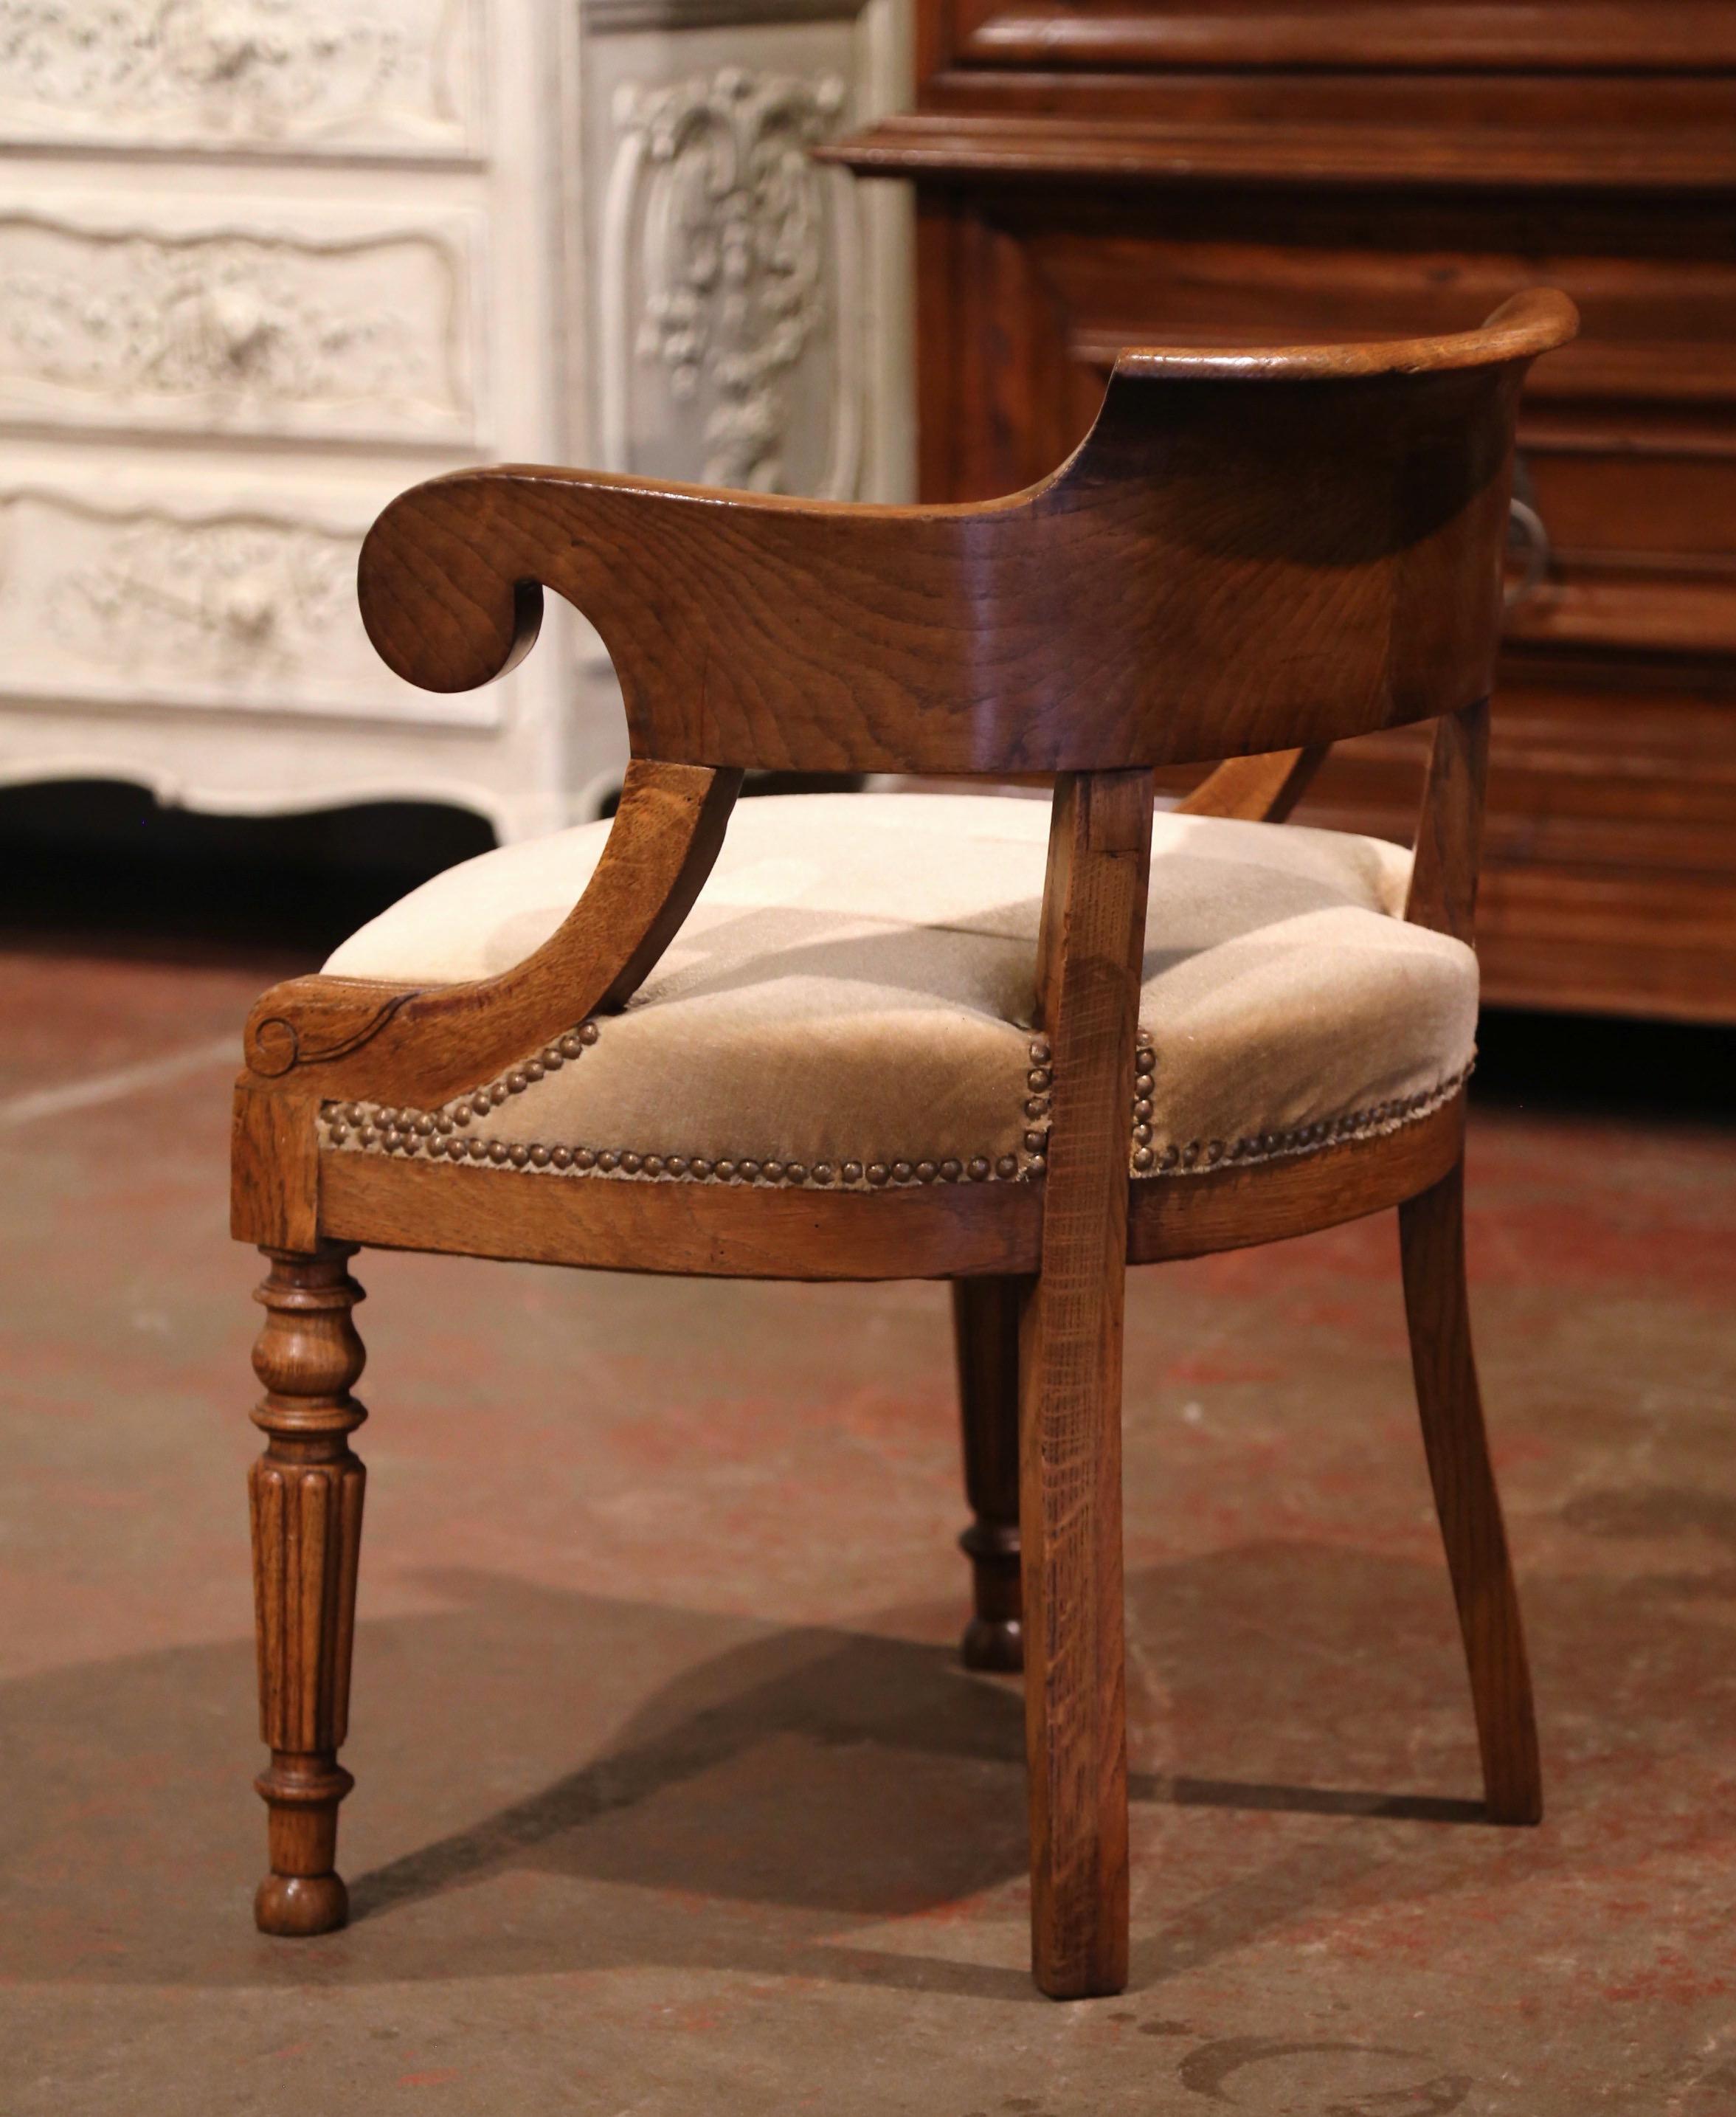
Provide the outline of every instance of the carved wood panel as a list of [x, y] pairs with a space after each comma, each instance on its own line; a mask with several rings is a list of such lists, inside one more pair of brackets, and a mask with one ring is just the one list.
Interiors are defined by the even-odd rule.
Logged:
[[844, 170], [816, 165], [808, 150], [840, 128], [850, 99], [845, 76], [830, 67], [800, 72], [725, 64], [670, 81], [620, 81], [611, 101], [615, 143], [604, 205], [601, 265], [602, 457], [609, 466], [748, 489], [853, 496], [859, 488], [862, 421], [862, 263], [854, 180]]
[[472, 155], [481, 147], [477, 52], [479, 27], [472, 0], [0, 0], [0, 141], [165, 149], [234, 149], [392, 156]]
[[449, 215], [409, 230], [357, 228], [352, 219], [329, 213], [302, 228], [239, 229], [182, 224], [163, 207], [153, 219], [90, 223], [16, 213], [0, 218], [0, 419], [22, 423], [452, 443], [475, 438], [471, 313], [474, 228], [465, 215]]
[[440, 699], [402, 683], [383, 667], [362, 632], [354, 593], [357, 554], [371, 504], [358, 493], [351, 523], [333, 519], [325, 495], [293, 512], [281, 503], [245, 508], [140, 500], [130, 503], [22, 486], [15, 477], [0, 489], [0, 628], [7, 651], [0, 659], [0, 697], [34, 703], [145, 703], [174, 710], [227, 709], [302, 717], [490, 726], [500, 720], [500, 694], [490, 690]]

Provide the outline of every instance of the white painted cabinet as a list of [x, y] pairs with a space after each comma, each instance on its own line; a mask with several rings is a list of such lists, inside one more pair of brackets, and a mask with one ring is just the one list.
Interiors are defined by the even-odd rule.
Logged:
[[195, 807], [255, 813], [401, 796], [450, 800], [479, 809], [509, 838], [588, 815], [618, 778], [624, 741], [613, 676], [595, 638], [563, 614], [520, 671], [489, 690], [443, 699], [398, 684], [372, 657], [354, 611], [354, 551], [369, 519], [395, 491], [440, 468], [495, 459], [575, 461], [665, 476], [843, 496], [904, 497], [910, 482], [904, 202], [808, 160], [812, 141], [896, 104], [904, 71], [901, 17], [885, 0], [596, 0], [587, 8], [555, 0], [0, 0], [0, 778], [125, 778]]

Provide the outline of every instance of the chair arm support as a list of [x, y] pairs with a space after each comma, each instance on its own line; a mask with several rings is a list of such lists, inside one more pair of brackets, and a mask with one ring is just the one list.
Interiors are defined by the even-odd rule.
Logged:
[[518, 965], [495, 977], [420, 989], [325, 975], [298, 979], [269, 989], [256, 1005], [245, 1031], [245, 1054], [253, 1085], [320, 1099], [349, 1097], [425, 1109], [483, 1082], [596, 1012], [624, 1006], [679, 929], [716, 860], [742, 777], [739, 772], [636, 759], [629, 764], [620, 804], [600, 862], [582, 897], [550, 939]]
[[1218, 766], [1177, 805], [1177, 814], [1278, 823], [1287, 819], [1325, 760], [1331, 745], [1324, 743], [1266, 754], [1233, 757]]
[[1442, 715], [1436, 726], [1422, 801], [1406, 919], [1470, 943], [1473, 939], [1483, 827], [1490, 731], [1490, 703], [1487, 698], [1457, 713]]

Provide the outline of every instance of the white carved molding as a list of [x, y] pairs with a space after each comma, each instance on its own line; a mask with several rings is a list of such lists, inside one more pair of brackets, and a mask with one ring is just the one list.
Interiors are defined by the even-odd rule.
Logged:
[[862, 416], [860, 242], [854, 186], [847, 173], [815, 164], [808, 150], [840, 126], [849, 99], [844, 79], [827, 68], [802, 75], [729, 65], [656, 86], [624, 81], [613, 98], [616, 144], [604, 206], [600, 293], [602, 456], [609, 468], [677, 475], [729, 487], [852, 497], [859, 482]]
[[21, 144], [140, 148], [219, 148], [461, 157], [477, 151], [477, 25], [472, 0], [0, 0], [0, 140]]
[[500, 722], [502, 695], [495, 690], [441, 698], [402, 683], [384, 669], [366, 638], [356, 607], [355, 570], [363, 523], [348, 526], [309, 512], [103, 503], [70, 492], [19, 488], [0, 494], [0, 630], [7, 645], [0, 662], [0, 696], [41, 704], [62, 701], [256, 712], [305, 717], [485, 726]]
[[471, 379], [469, 231], [456, 216], [442, 226], [343, 238], [273, 233], [90, 227], [21, 214], [0, 218], [0, 418], [25, 422], [410, 441], [470, 441], [477, 429]]

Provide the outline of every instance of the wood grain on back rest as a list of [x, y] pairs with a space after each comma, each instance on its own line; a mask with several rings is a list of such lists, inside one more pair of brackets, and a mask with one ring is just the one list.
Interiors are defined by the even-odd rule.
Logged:
[[1052, 478], [1009, 500], [942, 509], [819, 504], [526, 466], [462, 473], [418, 487], [384, 510], [361, 555], [361, 611], [377, 649], [402, 676], [436, 691], [470, 688], [500, 672], [533, 636], [539, 582], [568, 597], [596, 625], [620, 676], [634, 754], [712, 766], [977, 773], [1108, 769], [1202, 760], [1319, 743], [1465, 708], [1489, 690], [1499, 618], [1497, 577], [1516, 396], [1530, 357], [1571, 333], [1571, 308], [1544, 293], [1510, 304], [1483, 332], [1396, 347], [1307, 348], [1255, 357], [1148, 350], [1122, 357], [1091, 436]]

